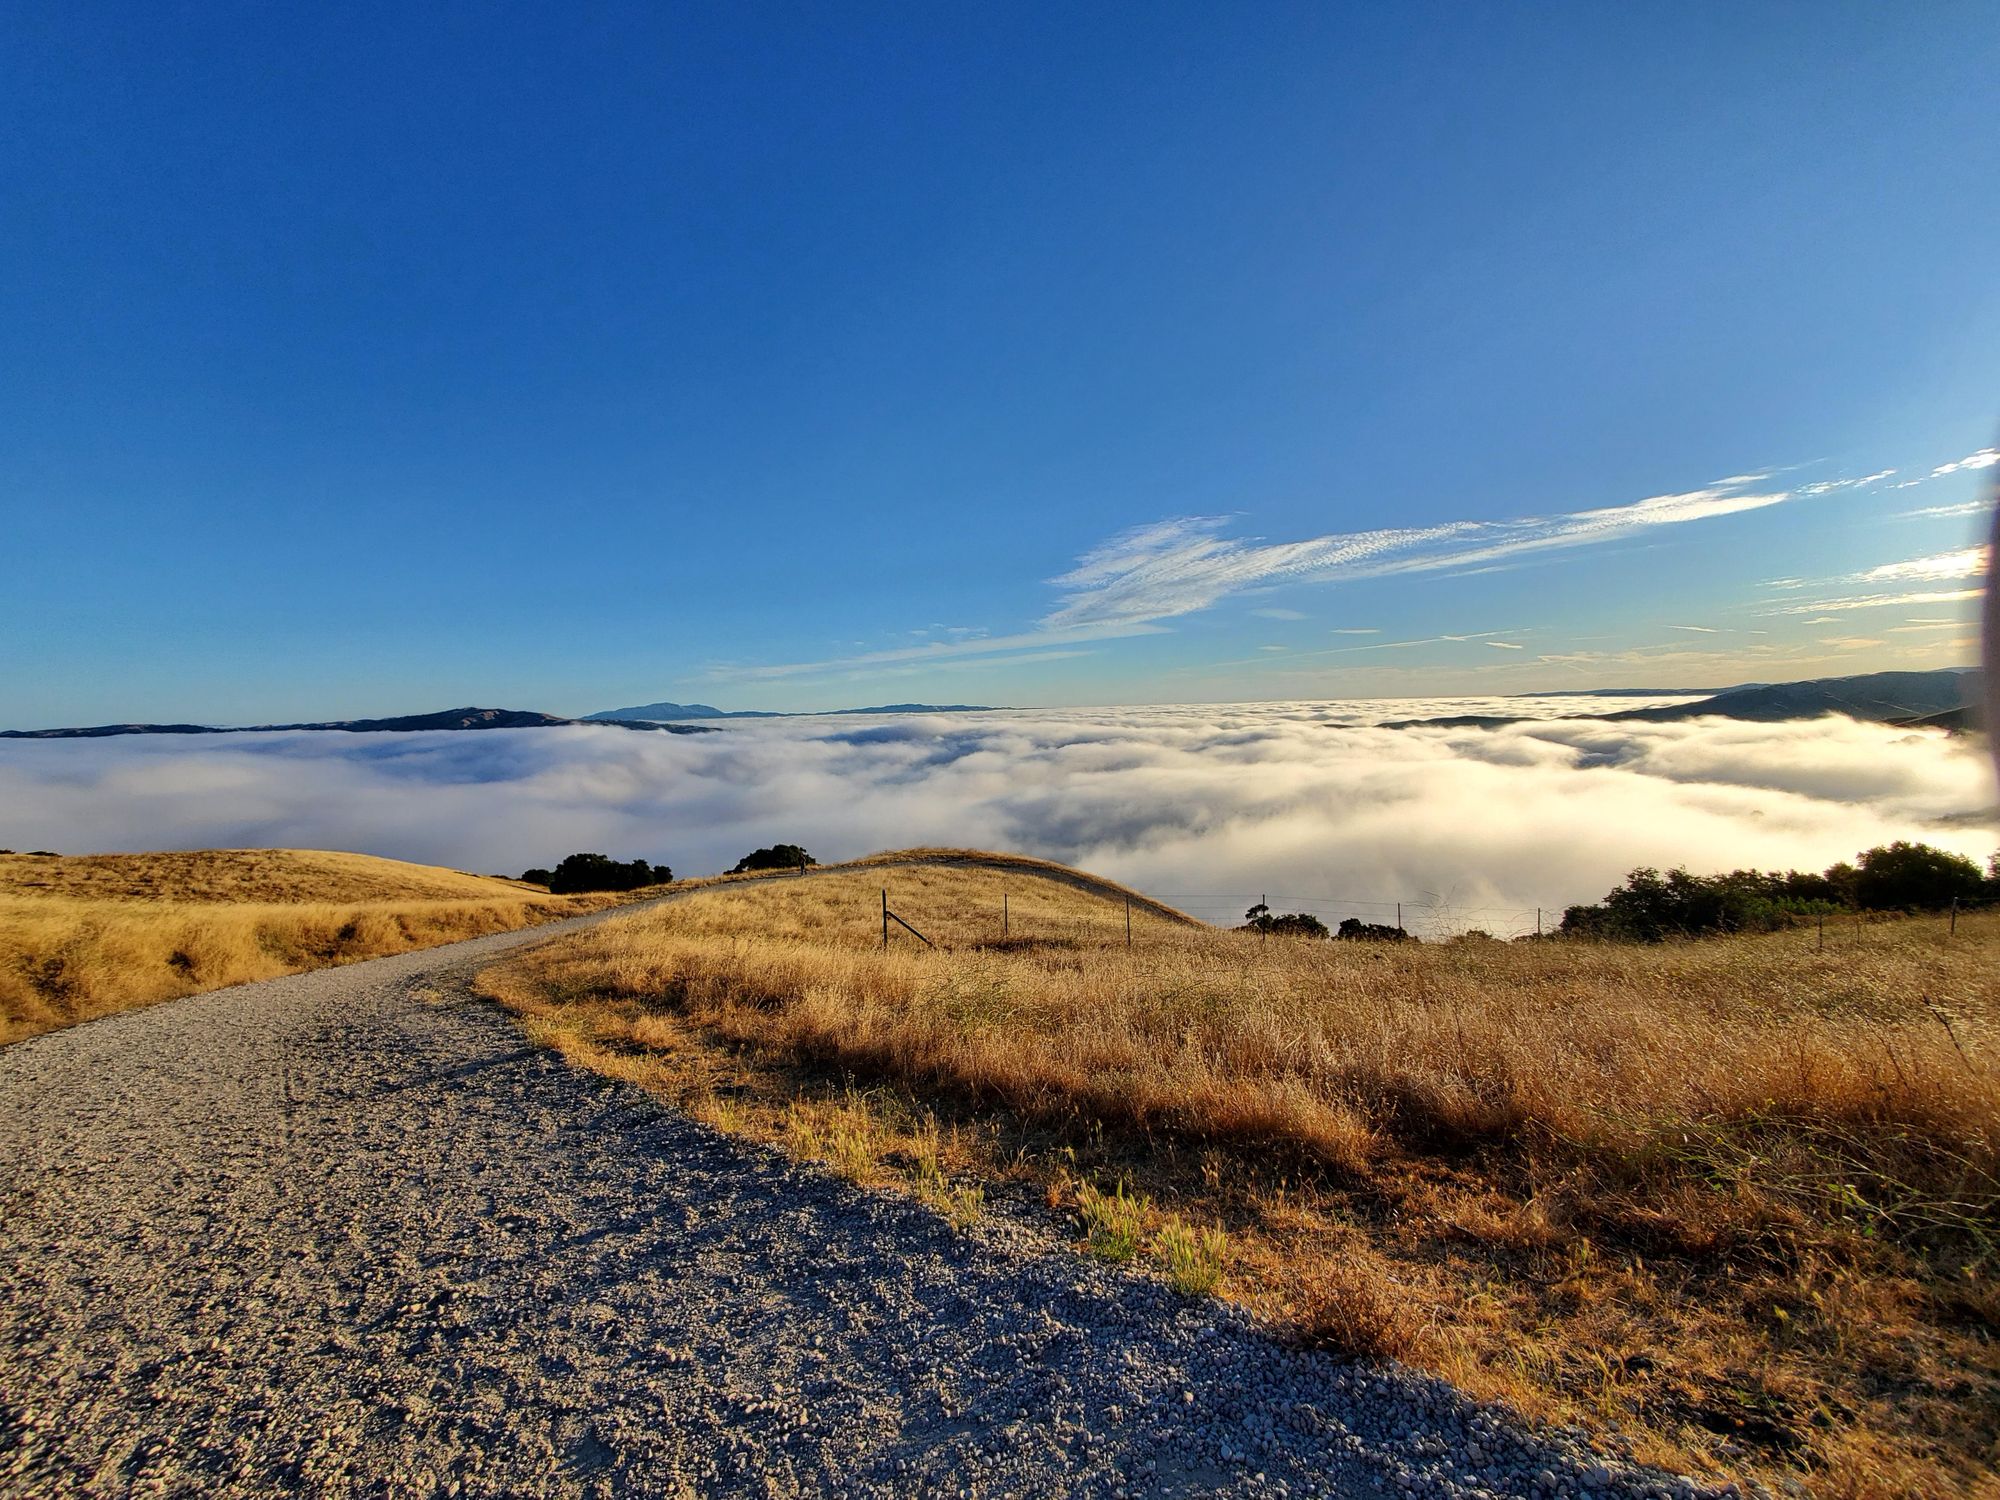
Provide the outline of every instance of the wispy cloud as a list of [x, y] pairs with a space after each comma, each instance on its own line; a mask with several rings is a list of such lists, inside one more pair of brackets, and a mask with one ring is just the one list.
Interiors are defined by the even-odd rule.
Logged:
[[1670, 625], [1665, 628], [1679, 631], [1703, 634], [1716, 634], [1721, 633], [1717, 628], [1694, 625]]
[[1522, 651], [1524, 647], [1517, 643], [1494, 640], [1490, 640], [1483, 643], [1492, 648], [1513, 651]]
[[793, 677], [857, 673], [881, 675], [904, 668], [940, 666], [953, 661], [977, 658], [990, 662], [1018, 662], [1058, 659], [1049, 652], [1084, 643], [1158, 633], [1163, 628], [1136, 621], [1085, 626], [1058, 632], [1040, 631], [884, 649], [817, 661], [758, 665], [714, 665], [703, 674], [706, 680], [775, 680]]
[[[1893, 469], [1781, 489], [1764, 487], [1778, 469], [1733, 474], [1695, 489], [1614, 505], [1491, 521], [1467, 521], [1322, 534], [1288, 542], [1230, 535], [1229, 516], [1173, 517], [1118, 533], [1084, 553], [1074, 566], [1049, 581], [1059, 597], [1032, 628], [1007, 634], [975, 635], [969, 627], [934, 626], [916, 643], [806, 661], [756, 665], [716, 664], [703, 673], [706, 681], [765, 681], [791, 678], [907, 674], [963, 657], [993, 664], [1044, 658], [1039, 653], [1163, 631], [1165, 622], [1208, 609], [1227, 598], [1276, 586], [1427, 573], [1467, 574], [1575, 549], [1656, 535], [1663, 529], [1883, 482]], [[1249, 613], [1264, 620], [1299, 621], [1309, 617], [1301, 610], [1262, 605]], [[1984, 452], [1938, 468], [1939, 473], [1995, 461]], [[1854, 600], [1801, 606], [1813, 612], [1865, 607]], [[1455, 639], [1440, 636], [1353, 649], [1383, 649]], [[1814, 587], [1804, 579], [1774, 580], [1772, 587]], [[1380, 634], [1376, 628], [1349, 627], [1335, 634]], [[1673, 627], [1711, 634], [1713, 627]]]
[[1967, 517], [1984, 513], [1990, 508], [1987, 500], [1973, 500], [1955, 504], [1921, 508], [1901, 513], [1901, 518], [1946, 518]]
[[1987, 548], [1983, 545], [1878, 566], [1855, 575], [1855, 580], [1861, 582], [1915, 581], [1931, 581], [1979, 576], [1986, 571]]
[[1726, 482], [1697, 490], [1651, 497], [1624, 505], [1493, 522], [1454, 522], [1425, 527], [1369, 530], [1276, 543], [1225, 536], [1226, 517], [1179, 517], [1126, 531], [1087, 553], [1072, 570], [1051, 581], [1065, 596], [1042, 623], [1051, 630], [1094, 624], [1168, 619], [1192, 613], [1244, 589], [1281, 582], [1325, 581], [1453, 569], [1526, 553], [1602, 543], [1665, 527], [1772, 506], [1793, 497], [1790, 491], [1752, 492]]
[[1978, 451], [1962, 459], [1937, 466], [1932, 471], [1930, 477], [1935, 478], [1962, 471], [1984, 469], [2000, 464], [2000, 448], [1989, 447]]
[[1762, 611], [1765, 616], [1783, 616], [1877, 608], [1953, 602], [1981, 597], [1983, 591], [1979, 589], [1954, 590], [1870, 595], [1820, 600]]
[[1376, 627], [1338, 627], [1331, 630], [1330, 634], [1341, 635], [1372, 635], [1380, 633], [1380, 629]]
[[1885, 469], [1872, 474], [1856, 478], [1819, 481], [1800, 486], [1796, 493], [1804, 497], [1814, 497], [1843, 490], [1868, 487], [1894, 476], [1898, 471], [1894, 469]]

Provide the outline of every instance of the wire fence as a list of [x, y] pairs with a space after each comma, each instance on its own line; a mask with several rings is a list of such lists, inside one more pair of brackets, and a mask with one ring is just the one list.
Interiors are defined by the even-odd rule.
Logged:
[[1474, 931], [1504, 939], [1551, 935], [1560, 924], [1563, 908], [1555, 905], [1477, 905], [1461, 903], [1447, 895], [1422, 893], [1401, 899], [1357, 898], [1324, 894], [1148, 891], [1150, 895], [1208, 923], [1223, 927], [1243, 925], [1251, 908], [1261, 904], [1274, 914], [1294, 912], [1311, 915], [1335, 931], [1343, 919], [1398, 929], [1432, 942]]
[[1433, 942], [1475, 933], [1506, 940], [1555, 935], [1562, 911], [1549, 907], [1462, 904], [1430, 892], [1403, 900], [1275, 893], [1148, 891], [1133, 900], [1105, 892], [1102, 912], [1092, 916], [1025, 909], [1002, 891], [990, 907], [942, 906], [920, 899], [915, 907], [902, 906], [887, 887], [879, 898], [880, 946], [903, 942], [933, 946], [1025, 947], [1056, 943], [1092, 946], [1142, 943], [1187, 932], [1154, 906], [1161, 903], [1218, 929], [1238, 929], [1252, 924], [1252, 913], [1260, 907], [1275, 917], [1299, 913], [1313, 917], [1338, 937], [1343, 921], [1360, 925], [1347, 935], [1389, 939], [1397, 933]]
[[[1052, 943], [1090, 947], [1153, 942], [1189, 933], [1161, 905], [1223, 930], [1263, 927], [1267, 936], [1319, 935], [1393, 941], [1400, 935], [1432, 943], [1482, 937], [1505, 941], [1544, 939], [1589, 940], [1598, 934], [1563, 931], [1564, 906], [1461, 902], [1450, 893], [1424, 892], [1403, 898], [1342, 896], [1328, 893], [1148, 890], [1130, 897], [1101, 891], [1102, 910], [1090, 915], [1025, 909], [1002, 890], [990, 905], [931, 907], [907, 919], [892, 907], [885, 888], [881, 908], [881, 943], [888, 948], [893, 923], [900, 937], [933, 946], [1028, 947]], [[1796, 913], [1772, 926], [1746, 926], [1744, 933], [1795, 933], [1806, 947], [1819, 952], [1861, 946], [1864, 934], [1887, 924], [1899, 930], [1914, 916], [1934, 917], [1949, 939], [1957, 936], [1961, 916], [2000, 905], [2000, 901], [1957, 898], [1924, 912], [1844, 909]], [[1729, 935], [1724, 929], [1704, 928], [1657, 933], [1659, 938], [1697, 938]], [[1308, 924], [1285, 924], [1288, 914], [1314, 918], [1326, 931], [1320, 935]]]

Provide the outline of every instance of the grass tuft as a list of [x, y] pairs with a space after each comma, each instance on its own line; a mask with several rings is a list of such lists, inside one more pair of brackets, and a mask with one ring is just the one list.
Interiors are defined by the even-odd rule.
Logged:
[[1076, 1189], [1076, 1207], [1085, 1232], [1085, 1249], [1092, 1255], [1107, 1262], [1123, 1263], [1135, 1258], [1144, 1242], [1146, 1220], [1151, 1211], [1150, 1201], [1142, 1195], [1129, 1195], [1123, 1183], [1115, 1185], [1111, 1194], [1104, 1193], [1093, 1184], [1083, 1183]]

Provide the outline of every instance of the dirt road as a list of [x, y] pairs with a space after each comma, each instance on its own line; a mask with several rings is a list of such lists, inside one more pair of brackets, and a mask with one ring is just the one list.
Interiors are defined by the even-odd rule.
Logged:
[[0, 1052], [0, 1486], [5, 1495], [267, 1494], [404, 1495], [971, 1495], [1691, 1493], [1683, 1483], [1607, 1467], [1565, 1440], [1534, 1441], [1431, 1381], [1281, 1347], [1232, 1311], [1091, 1265], [1005, 1213], [965, 1235], [905, 1200], [869, 1194], [709, 1130], [527, 1045], [509, 1018], [464, 994], [462, 980], [497, 953], [602, 916], [197, 996], [40, 1037]]

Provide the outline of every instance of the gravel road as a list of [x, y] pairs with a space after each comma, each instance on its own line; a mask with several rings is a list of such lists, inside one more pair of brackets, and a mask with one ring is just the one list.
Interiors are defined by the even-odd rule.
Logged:
[[1008, 1213], [961, 1234], [906, 1199], [866, 1193], [664, 1110], [635, 1090], [571, 1069], [462, 987], [477, 966], [550, 927], [200, 995], [37, 1038], [0, 1051], [0, 1492], [10, 1495], [1286, 1495], [1693, 1495], [1693, 1485], [1599, 1459], [1562, 1434], [1535, 1437], [1425, 1377], [1283, 1348], [1234, 1311], [1094, 1266]]

